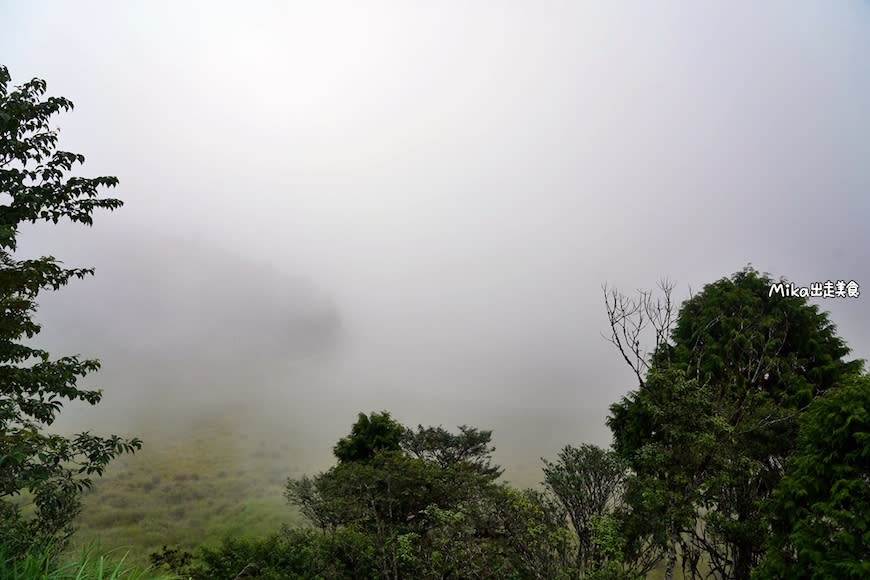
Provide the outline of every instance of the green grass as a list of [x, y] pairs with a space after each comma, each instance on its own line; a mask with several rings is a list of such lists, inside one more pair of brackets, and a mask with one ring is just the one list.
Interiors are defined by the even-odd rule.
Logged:
[[139, 566], [129, 561], [129, 552], [123, 552], [119, 550], [101, 551], [98, 544], [90, 543], [74, 554], [63, 556], [57, 561], [53, 561], [48, 550], [37, 553], [29, 553], [24, 560], [15, 561], [8, 558], [0, 547], [0, 578], [11, 580], [177, 580], [176, 576], [157, 571], [148, 566]]
[[279, 529], [281, 524], [304, 525], [304, 519], [284, 501], [283, 493], [287, 476], [298, 476], [313, 469], [292, 444], [264, 435], [240, 432], [227, 423], [216, 421], [197, 426], [183, 436], [151, 436], [141, 452], [116, 459], [83, 499], [83, 508], [72, 544], [85, 544], [96, 541], [108, 547], [127, 546], [131, 549], [129, 558], [136, 563], [146, 563], [151, 552], [158, 551], [165, 545], [192, 550], [201, 544], [214, 545], [225, 536], [264, 536]]

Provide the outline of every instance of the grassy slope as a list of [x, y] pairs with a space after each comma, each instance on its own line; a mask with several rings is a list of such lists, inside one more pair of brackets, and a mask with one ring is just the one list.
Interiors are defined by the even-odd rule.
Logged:
[[149, 553], [165, 545], [193, 548], [202, 543], [214, 543], [224, 536], [264, 535], [278, 529], [282, 523], [303, 524], [301, 517], [287, 505], [282, 495], [286, 478], [309, 471], [297, 461], [291, 444], [237, 431], [229, 425], [217, 423], [199, 426], [184, 438], [148, 439], [143, 450], [133, 456], [122, 457], [111, 464], [107, 472], [86, 495], [74, 544], [98, 541], [105, 547], [129, 546], [132, 558], [143, 562]]

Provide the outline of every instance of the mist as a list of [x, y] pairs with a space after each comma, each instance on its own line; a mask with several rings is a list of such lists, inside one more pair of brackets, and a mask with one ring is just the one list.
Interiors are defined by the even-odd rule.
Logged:
[[[58, 354], [77, 353], [102, 359], [104, 369], [89, 381], [105, 389], [105, 401], [93, 410], [74, 407], [67, 424], [126, 429], [143, 437], [213, 415], [282, 430], [305, 443], [316, 464], [329, 464], [332, 444], [347, 433], [358, 412], [386, 409], [406, 425], [472, 425], [490, 430], [509, 478], [535, 483], [540, 461], [568, 443], [608, 444], [607, 407], [635, 386], [631, 373], [608, 341], [602, 284], [632, 292], [670, 278], [679, 298], [748, 265], [806, 286], [817, 280], [855, 280], [870, 293], [870, 115], [870, 8], [858, 1], [829, 4], [801, 2], [658, 3], [649, 5], [542, 2], [338, 3], [0, 2], [0, 52], [16, 82], [44, 77], [50, 94], [70, 97], [77, 109], [58, 118], [62, 148], [86, 154], [85, 175], [118, 175], [123, 209], [95, 217], [95, 228], [37, 225], [22, 233], [22, 254], [52, 254], [70, 265], [96, 266], [96, 276], [41, 300], [42, 343]], [[870, 311], [863, 293], [859, 299], [816, 299], [860, 359], [870, 350]]]

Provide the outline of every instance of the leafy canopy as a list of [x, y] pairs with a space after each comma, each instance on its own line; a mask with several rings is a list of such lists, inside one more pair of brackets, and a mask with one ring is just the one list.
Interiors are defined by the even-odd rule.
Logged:
[[402, 441], [402, 448], [409, 455], [432, 462], [445, 468], [461, 463], [469, 465], [482, 474], [495, 480], [502, 474], [502, 468], [491, 463], [492, 453], [496, 450], [491, 444], [492, 431], [479, 429], [465, 425], [459, 426], [459, 434], [451, 433], [442, 427], [423, 427], [419, 424], [416, 431], [406, 428]]
[[322, 544], [347, 534], [360, 534], [358, 559], [334, 577], [358, 577], [360, 568], [377, 570], [378, 577], [387, 578], [564, 578], [571, 577], [575, 548], [564, 510], [553, 497], [532, 491], [520, 492], [494, 482], [502, 468], [490, 463], [490, 432], [464, 426], [457, 435], [440, 428], [405, 429], [384, 412], [360, 416], [350, 435], [336, 445], [337, 465], [319, 475], [288, 480], [285, 496], [321, 531]]
[[800, 420], [798, 447], [788, 466], [787, 472], [771, 502], [772, 525], [773, 535], [759, 576], [763, 578], [870, 578], [870, 375], [851, 377], [814, 402]]
[[[86, 432], [69, 438], [47, 432], [66, 401], [81, 400], [93, 405], [101, 401], [102, 391], [78, 388], [78, 380], [99, 368], [99, 361], [70, 356], [52, 359], [49, 353], [29, 343], [41, 330], [33, 318], [41, 291], [60, 289], [72, 279], [94, 274], [91, 268], [64, 268], [53, 256], [19, 260], [14, 255], [21, 223], [58, 222], [63, 219], [91, 226], [94, 210], [120, 208], [121, 200], [99, 197], [99, 188], [118, 185], [115, 177], [82, 178], [68, 175], [76, 164], [83, 164], [84, 156], [56, 149], [58, 134], [48, 123], [54, 114], [74, 108], [70, 101], [61, 97], [44, 97], [46, 82], [37, 78], [17, 87], [10, 87], [11, 79], [7, 67], [0, 67], [0, 245], [0, 539], [10, 550], [24, 550], [29, 544], [67, 538], [72, 531], [71, 523], [78, 512], [81, 491], [92, 484], [89, 475], [101, 475], [109, 460], [124, 452], [131, 452], [141, 447], [139, 439], [126, 440], [116, 436], [101, 438]], [[24, 518], [18, 504], [11, 499], [26, 489], [33, 496], [35, 517]]]
[[622, 489], [626, 473], [626, 464], [616, 453], [590, 444], [584, 444], [579, 447], [565, 446], [554, 463], [544, 460], [545, 485], [551, 490], [565, 508], [579, 540], [577, 563], [579, 567], [584, 568], [590, 565], [599, 565], [605, 557], [594, 543], [596, 526], [612, 513], [621, 501]]
[[376, 453], [380, 451], [398, 451], [406, 428], [391, 418], [389, 412], [384, 411], [380, 413], [373, 413], [369, 416], [363, 413], [359, 413], [357, 422], [353, 425], [350, 434], [338, 441], [334, 448], [334, 454], [340, 463], [363, 462], [373, 459]]

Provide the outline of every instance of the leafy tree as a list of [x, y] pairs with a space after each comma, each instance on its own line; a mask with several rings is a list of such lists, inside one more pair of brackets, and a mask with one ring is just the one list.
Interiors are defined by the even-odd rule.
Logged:
[[[349, 529], [363, 533], [374, 548], [374, 561], [381, 578], [564, 578], [572, 568], [576, 546], [565, 519], [565, 512], [557, 502], [536, 492], [521, 492], [493, 483], [466, 465], [458, 464], [445, 469], [434, 463], [392, 452], [383, 452], [367, 463], [340, 464], [315, 479], [320, 493], [314, 507], [338, 514], [339, 525], [326, 531], [325, 538]], [[288, 500], [298, 505], [298, 497], [288, 490]]]
[[579, 540], [576, 564], [583, 569], [594, 568], [602, 563], [604, 556], [596, 548], [594, 541], [594, 526], [614, 509], [621, 500], [622, 487], [626, 472], [626, 463], [614, 452], [602, 449], [594, 445], [584, 444], [579, 447], [565, 446], [554, 464], [544, 459], [545, 484], [559, 500], [566, 510]]
[[391, 418], [390, 414], [385, 411], [380, 413], [373, 413], [369, 416], [359, 413], [357, 422], [353, 426], [350, 434], [339, 441], [334, 448], [334, 454], [341, 463], [366, 461], [371, 460], [378, 451], [398, 451], [406, 428]]
[[638, 580], [645, 578], [657, 560], [644, 564], [642, 560], [627, 554], [626, 550], [627, 544], [626, 538], [619, 515], [619, 509], [591, 521], [593, 548], [599, 559], [594, 569], [588, 571], [586, 577], [592, 580]]
[[[316, 476], [287, 480], [286, 498], [329, 537], [352, 530], [365, 536], [374, 550], [373, 561], [380, 578], [561, 578], [570, 573], [571, 555], [577, 551], [561, 507], [553, 498], [532, 492], [516, 492], [494, 481], [501, 469], [489, 460], [491, 432], [464, 427], [456, 435], [439, 428], [402, 429], [404, 451], [392, 448], [396, 431], [392, 420], [383, 421], [384, 413], [379, 416], [389, 438], [371, 437], [363, 420], [342, 449], [376, 449], [371, 453], [347, 454], [359, 460], [341, 460], [333, 468]], [[374, 439], [389, 445], [372, 445]], [[357, 445], [353, 440], [368, 442]]]
[[[101, 475], [108, 462], [119, 454], [141, 448], [139, 439], [101, 438], [86, 432], [70, 438], [45, 432], [60, 412], [64, 401], [81, 400], [93, 405], [100, 401], [102, 392], [78, 388], [78, 380], [99, 368], [99, 361], [68, 356], [52, 360], [49, 353], [27, 343], [41, 330], [33, 318], [41, 291], [59, 289], [73, 278], [83, 278], [94, 270], [65, 268], [51, 256], [21, 260], [14, 258], [20, 224], [66, 220], [91, 226], [95, 209], [115, 209], [123, 205], [120, 200], [98, 197], [99, 188], [116, 186], [116, 177], [83, 178], [69, 175], [76, 163], [84, 163], [84, 156], [56, 149], [58, 131], [50, 129], [49, 120], [55, 113], [72, 110], [72, 102], [60, 97], [43, 98], [47, 84], [38, 78], [10, 90], [11, 77], [6, 67], [0, 66], [0, 193], [5, 198], [0, 206], [0, 403], [0, 543], [5, 543], [8, 549], [22, 551], [32, 544], [65, 539], [72, 533], [72, 522], [79, 511], [81, 490], [91, 485], [91, 474]], [[26, 490], [32, 494], [36, 516], [26, 519], [13, 497]]]
[[431, 504], [422, 512], [426, 523], [423, 533], [415, 532], [405, 536], [409, 544], [404, 569], [412, 572], [412, 576], [422, 578], [483, 577], [496, 570], [503, 574], [507, 573], [507, 564], [503, 558], [495, 557], [485, 541], [478, 537], [478, 531], [474, 521], [463, 509], [446, 509]]
[[[682, 555], [692, 569], [703, 551], [714, 574], [728, 578], [747, 578], [763, 552], [768, 526], [761, 509], [782, 478], [783, 466], [794, 448], [797, 432], [797, 418], [815, 398], [861, 367], [861, 361], [845, 362], [849, 350], [824, 312], [802, 298], [771, 295], [770, 288], [776, 281], [749, 268], [709, 285], [683, 305], [672, 327], [669, 294], [666, 290], [665, 309], [651, 308], [648, 293], [635, 303], [615, 298], [607, 304], [615, 343], [629, 363], [639, 360], [638, 334], [630, 329], [642, 328], [643, 320], [654, 320], [657, 340], [652, 356], [633, 366], [640, 383], [637, 393], [670, 388], [666, 382], [644, 379], [656, 370], [675, 368], [706, 393], [709, 401], [709, 421], [702, 421], [697, 428], [722, 430], [723, 435], [715, 446], [699, 431], [686, 442], [693, 447], [690, 456], [697, 459], [697, 477], [686, 480], [686, 495], [704, 515], [701, 523], [687, 531], [693, 540]], [[629, 396], [611, 408], [610, 424], [617, 449], [638, 472], [666, 473], [666, 463], [657, 469], [650, 465], [658, 457], [665, 463], [670, 455], [642, 453], [654, 434], [673, 429], [684, 430], [679, 424], [671, 426], [653, 421], [643, 396]]]
[[786, 474], [771, 502], [773, 533], [763, 565], [758, 574], [758, 578], [870, 578], [870, 376], [857, 376], [848, 379], [814, 402], [800, 420], [798, 448], [789, 462]]
[[[643, 389], [628, 395], [622, 403], [631, 405], [635, 418], [648, 432], [648, 440], [628, 456], [633, 472], [626, 481], [626, 509], [622, 511], [623, 530], [630, 545], [643, 550], [647, 539], [664, 552], [667, 564], [666, 577], [673, 577], [679, 548], [682, 549], [685, 576], [698, 566], [693, 547], [686, 543], [686, 536], [694, 531], [703, 497], [701, 490], [708, 473], [719, 466], [719, 450], [730, 435], [730, 429], [713, 411], [709, 389], [685, 377], [682, 371], [674, 368], [664, 368], [650, 371]], [[617, 442], [616, 450], [625, 451]]]
[[579, 577], [580, 572], [574, 560], [576, 549], [576, 540], [566, 524], [567, 514], [560, 502], [549, 494], [534, 490], [517, 490], [501, 485], [494, 494], [497, 505], [497, 518], [505, 537], [506, 553], [512, 566], [520, 578], [563, 579]]
[[412, 456], [434, 462], [445, 469], [462, 461], [472, 466], [482, 474], [493, 479], [499, 478], [503, 470], [498, 466], [491, 465], [491, 455], [496, 449], [490, 445], [492, 432], [462, 425], [458, 427], [460, 433], [454, 434], [441, 427], [423, 427], [418, 425], [417, 431], [406, 429], [402, 442], [402, 448]]
[[485, 483], [484, 478], [466, 465], [460, 463], [445, 470], [437, 464], [408, 456], [399, 451], [380, 451], [367, 461], [340, 463], [326, 472], [314, 477], [288, 481], [286, 495], [291, 504], [296, 505], [322, 529], [330, 533], [349, 527], [366, 534], [378, 549], [378, 568], [384, 577], [400, 577], [399, 569], [404, 565], [401, 556], [402, 541], [408, 542], [414, 534], [421, 535], [427, 526], [426, 509], [433, 506], [448, 510], [475, 496], [476, 489]]
[[306, 475], [298, 479], [288, 479], [284, 495], [291, 504], [297, 506], [304, 517], [314, 524], [324, 532], [333, 531], [347, 519], [346, 513], [348, 508], [341, 503], [337, 493], [333, 493], [334, 479], [331, 471], [311, 477]]

